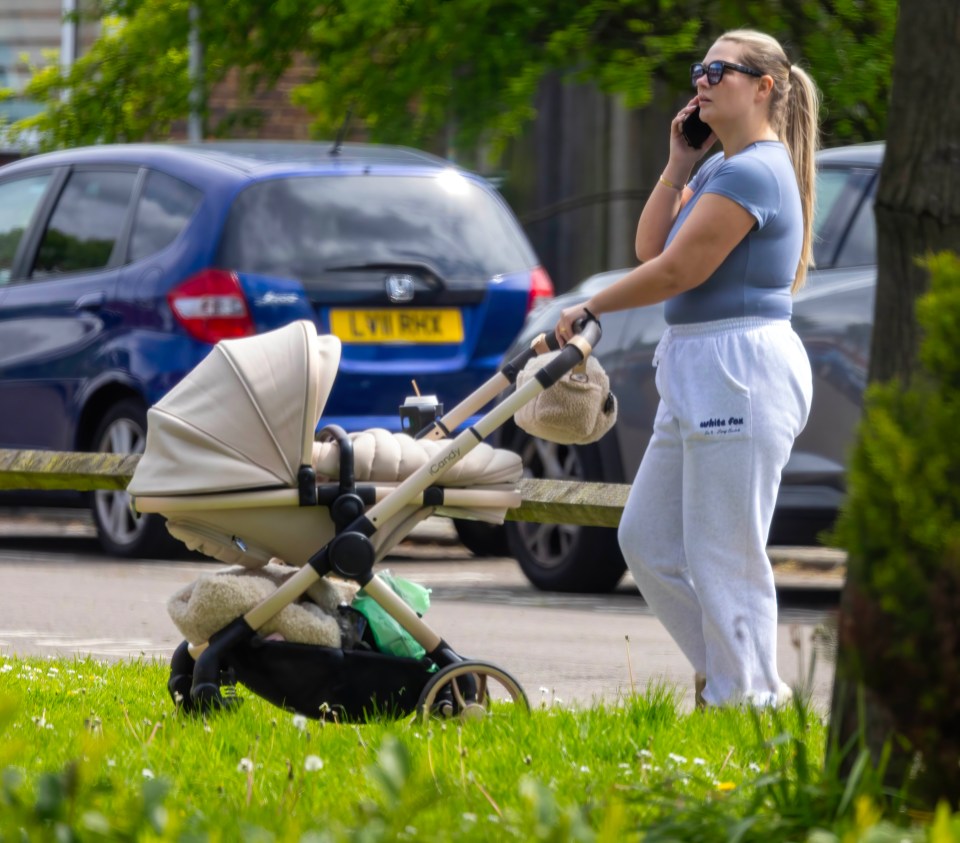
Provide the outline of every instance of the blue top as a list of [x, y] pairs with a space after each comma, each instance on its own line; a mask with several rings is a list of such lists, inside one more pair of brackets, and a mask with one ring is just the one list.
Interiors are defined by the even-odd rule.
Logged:
[[709, 192], [726, 196], [747, 210], [756, 219], [756, 225], [705, 282], [668, 300], [664, 306], [667, 324], [682, 324], [752, 316], [790, 320], [792, 312], [791, 289], [801, 254], [803, 235], [802, 207], [796, 178], [790, 157], [784, 145], [777, 141], [759, 141], [726, 159], [720, 152], [707, 160], [688, 184], [694, 193], [676, 219], [666, 241], [668, 246], [701, 197]]

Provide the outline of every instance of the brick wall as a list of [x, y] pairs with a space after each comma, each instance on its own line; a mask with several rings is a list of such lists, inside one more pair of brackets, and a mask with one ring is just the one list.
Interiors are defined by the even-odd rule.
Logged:
[[281, 79], [273, 90], [260, 91], [248, 98], [242, 98], [236, 73], [232, 72], [225, 81], [214, 88], [209, 94], [210, 117], [207, 131], [212, 131], [230, 112], [239, 109], [252, 112], [260, 119], [251, 125], [236, 125], [230, 133], [231, 138], [277, 140], [310, 140], [310, 116], [305, 110], [290, 103], [290, 93], [294, 87], [312, 79], [312, 66], [301, 57]]
[[[280, 140], [301, 141], [312, 140], [310, 129], [311, 118], [307, 110], [291, 104], [290, 95], [293, 88], [313, 79], [313, 66], [305, 59], [300, 57], [272, 90], [261, 90], [246, 96], [242, 95], [236, 72], [232, 72], [224, 81], [213, 87], [209, 94], [209, 116], [206, 128], [208, 138], [215, 136], [219, 127], [221, 136], [236, 139]], [[170, 135], [175, 139], [184, 139], [187, 133], [186, 122], [176, 124]], [[350, 135], [350, 140], [365, 140], [355, 129]]]

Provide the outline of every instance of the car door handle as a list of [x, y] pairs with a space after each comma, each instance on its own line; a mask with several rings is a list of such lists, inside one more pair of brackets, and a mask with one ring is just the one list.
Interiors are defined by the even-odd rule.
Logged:
[[74, 309], [78, 311], [87, 311], [96, 312], [104, 305], [106, 298], [104, 291], [100, 291], [83, 294], [75, 301]]

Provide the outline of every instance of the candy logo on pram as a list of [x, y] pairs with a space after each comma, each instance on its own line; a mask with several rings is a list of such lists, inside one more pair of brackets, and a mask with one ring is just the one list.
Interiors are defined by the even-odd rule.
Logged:
[[460, 452], [459, 448], [450, 453], [437, 463], [430, 467], [430, 474], [435, 474], [442, 470], [445, 466], [459, 458]]

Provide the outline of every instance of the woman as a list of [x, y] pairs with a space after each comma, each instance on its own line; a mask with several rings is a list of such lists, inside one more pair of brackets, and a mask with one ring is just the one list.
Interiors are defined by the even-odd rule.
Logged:
[[[752, 30], [735, 30], [722, 35], [690, 72], [697, 94], [671, 121], [670, 158], [642, 213], [636, 234], [637, 268], [584, 303], [564, 310], [555, 330], [561, 344], [572, 335], [572, 324], [581, 317], [666, 301], [667, 329], [653, 357], [660, 400], [652, 437], [625, 506], [619, 531], [619, 543], [640, 590], [695, 669], [698, 704], [770, 706], [789, 698], [790, 690], [779, 679], [776, 662], [777, 608], [773, 575], [765, 548], [783, 466], [807, 418], [813, 392], [807, 353], [791, 326], [791, 294], [802, 285], [811, 260], [818, 94], [808, 74], [790, 63], [777, 40]], [[682, 139], [681, 124], [696, 107], [713, 132], [701, 149], [693, 149]], [[723, 147], [686, 184], [694, 165], [717, 139]]]

